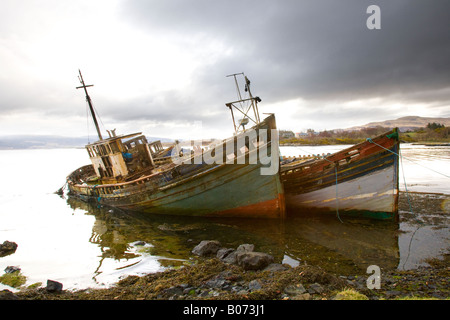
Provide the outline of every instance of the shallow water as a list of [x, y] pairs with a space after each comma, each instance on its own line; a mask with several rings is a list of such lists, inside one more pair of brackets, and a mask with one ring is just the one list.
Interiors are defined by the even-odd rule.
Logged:
[[[295, 265], [305, 263], [318, 265], [327, 270], [344, 274], [364, 273], [368, 266], [374, 264], [386, 269], [412, 269], [426, 264], [426, 259], [437, 258], [448, 252], [450, 200], [449, 179], [440, 173], [449, 174], [450, 147], [433, 147], [402, 145], [403, 165], [401, 169], [401, 180], [404, 172], [408, 193], [402, 192], [400, 199], [400, 222], [396, 224], [379, 221], [351, 219], [342, 217], [343, 224], [332, 214], [328, 216], [307, 216], [300, 218], [289, 218], [285, 221], [234, 219], [214, 219], [152, 215], [120, 211], [116, 209], [89, 206], [83, 202], [61, 197], [53, 193], [64, 184], [65, 176], [78, 167], [89, 162], [85, 149], [24, 150], [0, 150], [0, 166], [5, 169], [0, 187], [0, 242], [7, 240], [17, 242], [18, 248], [14, 254], [0, 258], [0, 271], [9, 266], [19, 266], [27, 279], [27, 285], [52, 279], [63, 283], [66, 288], [107, 287], [126, 275], [161, 271], [168, 267], [178, 265], [191, 258], [191, 249], [203, 239], [217, 239], [226, 247], [235, 247], [243, 243], [254, 243], [257, 250], [271, 253], [277, 261]], [[301, 152], [314, 153], [333, 152], [345, 146], [323, 146], [319, 147], [280, 147], [283, 155], [297, 155]], [[405, 191], [405, 185], [401, 183], [401, 190]]]

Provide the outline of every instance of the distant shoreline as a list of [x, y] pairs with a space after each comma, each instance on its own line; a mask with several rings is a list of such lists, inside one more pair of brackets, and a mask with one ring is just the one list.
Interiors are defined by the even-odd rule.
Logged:
[[[337, 145], [353, 145], [353, 143], [336, 143], [322, 144], [318, 144], [310, 143], [312, 144], [298, 143], [286, 143], [280, 142], [280, 146], [316, 146]], [[421, 142], [409, 142], [401, 141], [401, 143], [406, 144], [418, 145], [433, 146], [450, 146], [450, 142], [425, 142], [427, 141]]]
[[[38, 150], [61, 149], [84, 149], [84, 146], [32, 146], [26, 147], [22, 146], [18, 147], [4, 146], [0, 146], [0, 151], [7, 150]], [[314, 146], [320, 146], [349, 145], [353, 145], [357, 143], [330, 143], [326, 144], [310, 143], [311, 144], [304, 143], [286, 143], [280, 142], [280, 147], [291, 147]], [[402, 144], [422, 145], [427, 146], [450, 146], [450, 142], [426, 142], [428, 141], [420, 142], [409, 142], [401, 141]]]

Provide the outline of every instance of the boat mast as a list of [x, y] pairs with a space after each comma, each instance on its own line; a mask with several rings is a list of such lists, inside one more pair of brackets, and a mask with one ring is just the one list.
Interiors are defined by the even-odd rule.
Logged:
[[86, 99], [89, 105], [90, 111], [96, 128], [99, 138], [99, 140], [103, 140], [99, 127], [96, 117], [91, 101], [90, 96], [89, 96], [86, 88], [88, 87], [92, 87], [94, 85], [85, 85], [83, 78], [81, 74], [81, 72], [79, 69], [79, 80], [82, 85], [83, 86], [76, 87], [76, 89], [83, 88], [84, 88], [84, 90], [86, 95]]

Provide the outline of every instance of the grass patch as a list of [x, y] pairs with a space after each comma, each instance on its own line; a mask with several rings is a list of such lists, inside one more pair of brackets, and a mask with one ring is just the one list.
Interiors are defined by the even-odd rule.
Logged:
[[368, 297], [358, 292], [353, 289], [345, 289], [345, 290], [338, 292], [335, 297], [335, 300], [369, 300]]
[[14, 288], [18, 288], [26, 283], [26, 276], [22, 275], [20, 271], [18, 271], [11, 273], [7, 273], [1, 276], [0, 277], [0, 283]]

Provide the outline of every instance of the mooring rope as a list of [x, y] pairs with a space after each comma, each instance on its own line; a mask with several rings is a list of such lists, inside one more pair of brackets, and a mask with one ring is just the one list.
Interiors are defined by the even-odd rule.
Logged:
[[[335, 184], [336, 202], [336, 215], [340, 222], [343, 223], [344, 223], [340, 217], [339, 211], [339, 207], [338, 190], [338, 178], [337, 165], [334, 166], [335, 172], [335, 178], [336, 184]], [[331, 161], [327, 159], [326, 160], [326, 156], [322, 156], [322, 160], [323, 159], [333, 164], [335, 163]]]
[[[410, 211], [414, 217], [414, 213], [412, 205], [407, 186], [404, 167], [403, 164], [403, 158], [405, 158], [413, 163], [423, 167], [448, 178], [450, 178], [450, 176], [427, 167], [420, 164], [402, 155], [400, 149], [398, 153], [384, 147], [375, 142], [370, 138], [366, 138], [367, 141], [376, 145], [383, 149], [392, 153], [398, 156], [400, 160], [400, 165], [401, 165], [404, 184], [405, 186], [405, 190]], [[413, 240], [418, 230], [423, 227], [426, 226], [425, 222], [415, 218], [413, 220], [417, 222], [418, 224], [417, 228], [414, 231], [409, 241], [408, 250], [408, 254], [403, 264], [403, 269], [409, 259], [412, 243]], [[338, 190], [338, 183], [337, 168], [335, 165], [336, 189], [336, 214], [341, 223], [344, 223], [340, 218], [339, 213]], [[300, 150], [309, 154], [314, 155], [313, 153], [303, 149], [296, 147]], [[326, 156], [322, 156], [323, 159], [333, 164], [333, 162], [327, 159], [326, 160]]]
[[[401, 152], [399, 149], [399, 154], [400, 162], [402, 169], [402, 173], [404, 182], [405, 190], [407, 197], [407, 199], [411, 213], [414, 214], [413, 211], [411, 201], [410, 199], [405, 176], [405, 172], [403, 164], [403, 155], [402, 157]], [[415, 219], [420, 223], [422, 223], [422, 221]]]
[[[407, 198], [411, 213], [413, 213], [411, 202], [409, 197], [409, 193], [407, 188], [405, 176], [405, 171], [403, 165], [403, 158], [404, 158], [416, 164], [434, 172], [444, 176], [448, 178], [450, 178], [450, 176], [447, 175], [427, 167], [420, 164], [402, 155], [400, 150], [399, 153], [397, 153], [378, 144], [374, 142], [371, 138], [367, 138], [366, 140], [371, 143], [375, 144], [383, 149], [388, 151], [396, 155], [400, 158], [400, 161], [402, 168], [404, 182], [406, 194], [407, 194]], [[424, 223], [418, 220], [416, 220], [420, 223]]]
[[390, 152], [398, 156], [400, 160], [400, 163], [402, 168], [402, 172], [405, 189], [406, 195], [407, 195], [407, 199], [411, 213], [414, 215], [414, 211], [413, 213], [411, 202], [409, 197], [409, 193], [407, 187], [405, 175], [405, 171], [403, 165], [403, 157], [401, 154], [401, 152], [399, 148], [399, 153], [397, 153], [378, 144], [374, 142], [371, 138], [370, 138], [365, 139], [369, 142], [374, 144], [385, 150]]
[[[338, 177], [337, 166], [334, 167], [335, 171], [335, 177], [336, 185], [335, 183], [336, 202], [336, 215], [340, 222], [343, 223], [344, 223], [341, 218], [339, 212], [339, 208], [338, 189]], [[335, 163], [327, 159], [325, 155], [322, 156], [319, 156], [323, 159], [333, 164]], [[315, 156], [315, 154], [297, 147], [300, 150], [307, 153], [312, 155]]]
[[[402, 168], [402, 173], [404, 185], [410, 211], [414, 216], [414, 212], [412, 208], [412, 205], [407, 186], [404, 167], [403, 164], [403, 157], [410, 161], [425, 168], [444, 176], [450, 179], [450, 176], [447, 175], [427, 167], [420, 164], [410, 159], [402, 156], [400, 149], [398, 153], [386, 148], [379, 144], [375, 142], [370, 138], [366, 138], [367, 141], [376, 145], [381, 148], [394, 154], [398, 156], [400, 160], [400, 164]], [[341, 222], [343, 223], [340, 217], [339, 211], [338, 188], [338, 175], [337, 168], [335, 165], [336, 195], [336, 215]], [[315, 154], [303, 149], [299, 148], [298, 149], [314, 156]], [[331, 161], [327, 159], [326, 160], [326, 156], [321, 156], [321, 158], [329, 162], [335, 164]], [[422, 221], [416, 219], [418, 223], [423, 224]]]
[[[424, 221], [422, 221], [415, 217], [415, 215], [413, 210], [411, 201], [407, 187], [407, 185], [405, 176], [405, 172], [403, 164], [403, 158], [407, 157], [402, 156], [401, 151], [402, 150], [399, 150], [399, 154], [382, 146], [374, 142], [369, 138], [366, 140], [396, 155], [400, 158], [400, 162], [402, 169], [403, 177], [407, 199], [410, 211], [414, 218], [413, 219], [418, 225], [411, 236], [408, 247], [408, 254], [403, 264], [403, 269], [409, 259], [411, 248], [412, 242], [415, 236], [415, 235], [418, 230], [426, 225]], [[418, 164], [417, 163], [407, 158], [408, 159], [409, 160], [416, 164]], [[435, 172], [437, 171], [430, 169]], [[424, 167], [428, 169], [427, 167], [423, 166]], [[436, 172], [440, 174], [442, 173]], [[447, 175], [441, 174], [445, 176]]]
[[[427, 167], [416, 162], [402, 155], [400, 150], [399, 149], [399, 153], [397, 153], [391, 150], [387, 149], [380, 145], [374, 142], [369, 138], [366, 140], [390, 152], [399, 156], [401, 165], [402, 167], [404, 183], [408, 202], [411, 213], [414, 215], [411, 202], [409, 195], [408, 189], [407, 188], [405, 176], [403, 164], [403, 158], [404, 158], [416, 164], [434, 172], [448, 178], [450, 178], [450, 176]], [[418, 225], [413, 232], [409, 241], [408, 250], [408, 254], [404, 262], [403, 263], [403, 268], [405, 268], [405, 266], [408, 260], [409, 260], [412, 243], [413, 240], [418, 230], [423, 227], [429, 225], [422, 221], [416, 218], [412, 219], [417, 223], [418, 223]]]
[[378, 144], [374, 142], [371, 138], [370, 138], [365, 139], [369, 142], [374, 144], [402, 158], [404, 158], [416, 164], [434, 172], [444, 176], [448, 178], [450, 178], [450, 176], [449, 176], [445, 174], [432, 169], [422, 165], [406, 157], [402, 156], [399, 154]]
[[[339, 213], [339, 207], [338, 190], [338, 181], [337, 166], [334, 166], [335, 170], [336, 188], [336, 214], [338, 218], [341, 223], [345, 223], [341, 220]], [[332, 161], [330, 161], [324, 157], [322, 158], [330, 162]]]

